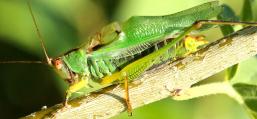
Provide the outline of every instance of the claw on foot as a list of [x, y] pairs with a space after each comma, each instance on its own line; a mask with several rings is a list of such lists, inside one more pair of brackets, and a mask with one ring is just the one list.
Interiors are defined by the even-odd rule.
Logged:
[[180, 96], [180, 93], [182, 89], [176, 89], [172, 91], [171, 92], [171, 96]]
[[126, 100], [127, 110], [128, 116], [132, 116], [132, 108], [130, 103], [129, 100]]

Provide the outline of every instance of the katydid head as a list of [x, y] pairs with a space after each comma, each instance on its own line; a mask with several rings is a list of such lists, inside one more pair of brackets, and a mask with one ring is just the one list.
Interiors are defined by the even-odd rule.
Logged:
[[52, 60], [51, 61], [52, 66], [56, 69], [59, 74], [65, 79], [72, 79], [76, 78], [77, 74], [80, 75], [89, 75], [89, 68], [87, 62], [88, 64], [88, 59], [87, 61], [88, 56], [86, 54], [85, 50], [82, 48], [77, 48], [79, 49], [75, 49], [71, 50], [63, 55], [63, 56], [56, 58]]
[[59, 58], [53, 59], [51, 60], [51, 64], [54, 68], [60, 75], [61, 77], [62, 75], [63, 79], [71, 79], [71, 75], [72, 75], [70, 70], [69, 69], [65, 64], [61, 57], [57, 57]]

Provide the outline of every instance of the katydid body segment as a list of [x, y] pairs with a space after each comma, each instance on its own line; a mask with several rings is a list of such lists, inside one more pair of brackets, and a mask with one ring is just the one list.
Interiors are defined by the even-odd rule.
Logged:
[[[101, 31], [89, 39], [90, 43], [86, 45], [70, 51], [59, 57], [55, 58], [48, 58], [44, 45], [41, 39], [43, 48], [47, 60], [47, 64], [54, 67], [58, 72], [68, 83], [69, 87], [66, 93], [65, 105], [72, 94], [82, 89], [88, 89], [88, 93], [93, 92], [111, 85], [124, 82], [126, 93], [125, 97], [128, 108], [128, 112], [131, 112], [131, 108], [129, 100], [128, 86], [128, 82], [135, 79], [154, 65], [157, 65], [166, 61], [181, 57], [193, 52], [197, 51], [199, 46], [205, 45], [207, 42], [201, 37], [185, 36], [194, 30], [200, 29], [203, 24], [218, 25], [234, 25], [238, 24], [251, 25], [257, 25], [256, 23], [240, 22], [234, 22], [211, 20], [207, 20], [217, 16], [222, 11], [222, 7], [218, 5], [218, 1], [212, 1], [171, 15], [159, 16], [135, 16], [120, 24], [116, 22], [114, 22], [101, 29]], [[37, 24], [31, 10], [31, 12], [36, 28]], [[42, 39], [38, 29], [39, 38]]]

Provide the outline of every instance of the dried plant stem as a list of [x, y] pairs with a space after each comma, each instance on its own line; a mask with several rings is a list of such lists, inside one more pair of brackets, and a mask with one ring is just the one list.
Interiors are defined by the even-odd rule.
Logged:
[[[147, 104], [153, 102], [157, 101], [170, 96], [170, 91], [173, 91], [177, 89], [188, 89], [192, 85], [227, 68], [248, 58], [257, 54], [257, 27], [248, 27], [227, 37], [220, 39], [204, 48], [194, 54], [188, 56], [183, 59], [178, 60], [170, 64], [166, 63], [146, 72], [137, 80], [131, 83], [130, 88], [130, 96], [131, 100], [132, 108], [136, 108]], [[124, 95], [124, 91], [123, 86], [118, 86], [114, 87], [110, 87], [105, 93], [99, 94], [95, 94], [71, 101], [71, 107], [67, 109], [57, 112], [55, 112], [55, 118], [84, 118], [109, 118], [114, 116], [126, 110], [125, 103], [123, 99]], [[58, 109], [58, 105], [53, 107], [39, 111], [27, 116], [27, 118], [36, 117], [41, 117], [50, 112]]]

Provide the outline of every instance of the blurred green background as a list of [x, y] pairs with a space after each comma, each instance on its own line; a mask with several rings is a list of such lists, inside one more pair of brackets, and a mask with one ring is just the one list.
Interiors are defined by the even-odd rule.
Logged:
[[[181, 0], [177, 1], [173, 0], [86, 0], [31, 0], [32, 8], [37, 20], [41, 32], [44, 37], [49, 56], [56, 57], [75, 47], [87, 42], [88, 36], [95, 33], [102, 27], [112, 21], [124, 21], [132, 16], [139, 15], [162, 15], [174, 13], [209, 1], [210, 0]], [[50, 67], [40, 64], [0, 64], [0, 118], [15, 118], [24, 116], [38, 110], [45, 105], [50, 106], [62, 102], [65, 90], [67, 86], [64, 82]], [[131, 118], [140, 119], [154, 119], [158, 118], [165, 119], [220, 119], [249, 119], [245, 111], [237, 102], [225, 95], [215, 95], [184, 101], [174, 101], [169, 98], [135, 109], [132, 117], [128, 117], [126, 112], [113, 118], [116, 119]], [[26, 0], [0, 0], [0, 61], [25, 60], [41, 60], [44, 58], [43, 53], [36, 35], [32, 20], [27, 5]], [[225, 3], [231, 6], [239, 16], [244, 0], [221, 0], [221, 3]], [[222, 37], [220, 32], [213, 32], [208, 34], [208, 38], [215, 39]], [[222, 72], [212, 77], [208, 81], [223, 80], [224, 74]], [[250, 63], [248, 66], [255, 68], [257, 66]], [[255, 11], [257, 11], [257, 4], [255, 7]], [[247, 75], [248, 71], [242, 76]]]

